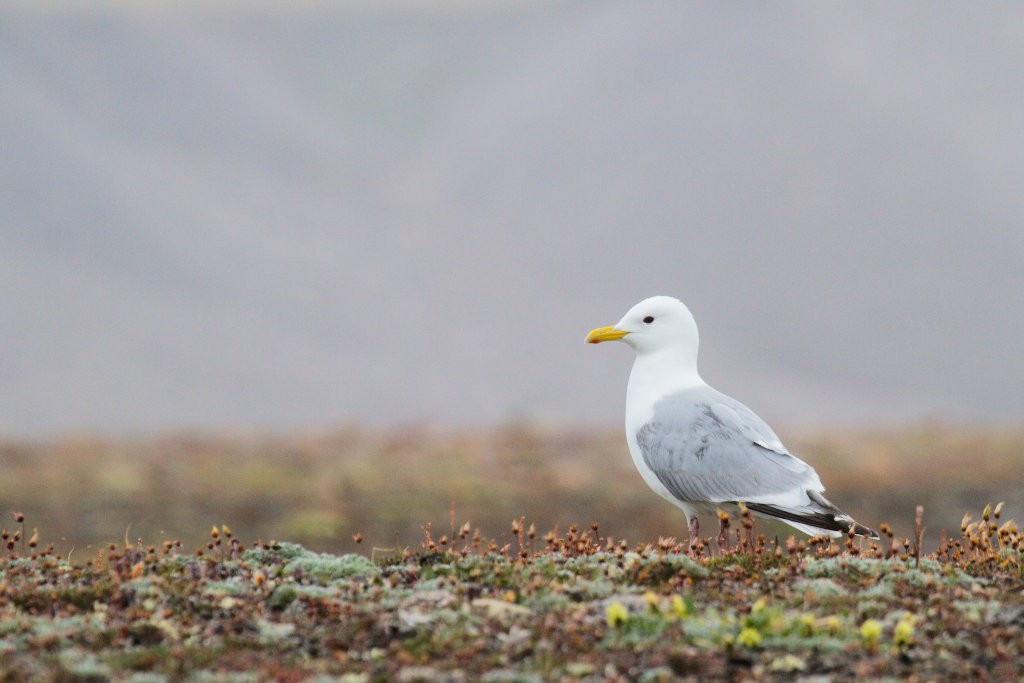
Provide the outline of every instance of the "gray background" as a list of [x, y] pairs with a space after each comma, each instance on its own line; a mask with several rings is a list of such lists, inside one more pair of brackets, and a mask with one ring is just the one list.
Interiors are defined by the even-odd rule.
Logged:
[[582, 344], [589, 328], [613, 323], [638, 299], [663, 292], [688, 302], [701, 327], [703, 377], [778, 425], [863, 425], [929, 419], [992, 423], [1020, 421], [1024, 411], [1021, 352], [1024, 233], [1020, 226], [1024, 199], [1024, 6], [1013, 3], [772, 3], [586, 2], [423, 3], [274, 3], [62, 4], [4, 3], [0, 18], [0, 431], [10, 434], [228, 427], [293, 428], [339, 424], [483, 424], [511, 419], [556, 423], [618, 424], [631, 355], [624, 346]]

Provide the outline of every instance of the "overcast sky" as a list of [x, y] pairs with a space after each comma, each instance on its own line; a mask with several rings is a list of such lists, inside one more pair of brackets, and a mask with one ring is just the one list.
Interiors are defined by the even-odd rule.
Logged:
[[777, 425], [888, 424], [927, 419], [1005, 424], [1024, 418], [1024, 228], [1024, 5], [1012, 3], [631, 3], [583, 1], [533, 3], [308, 3], [289, 9], [202, 2], [104, 6], [8, 4], [0, 14], [0, 433], [21, 435], [233, 427], [297, 428], [424, 421], [455, 425], [513, 420], [619, 425], [632, 355], [623, 345], [584, 346], [588, 329], [614, 323], [635, 301], [653, 294], [677, 295], [690, 305], [701, 329], [703, 377]]

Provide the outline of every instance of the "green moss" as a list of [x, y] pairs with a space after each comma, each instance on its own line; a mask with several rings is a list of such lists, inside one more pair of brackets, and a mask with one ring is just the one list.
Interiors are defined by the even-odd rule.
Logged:
[[276, 588], [266, 601], [267, 606], [272, 609], [279, 611], [284, 609], [298, 597], [298, 591], [295, 585], [291, 584], [284, 584]]
[[288, 638], [294, 634], [296, 628], [294, 623], [272, 621], [265, 619], [260, 619], [257, 623], [258, 634], [261, 642], [268, 643], [282, 640]]
[[238, 578], [233, 578], [228, 580], [208, 582], [204, 587], [204, 593], [215, 597], [226, 596], [238, 596], [247, 593], [249, 589], [249, 584]]
[[572, 603], [570, 599], [565, 593], [558, 591], [545, 591], [538, 592], [526, 598], [523, 603], [527, 607], [536, 611], [545, 612], [559, 610], [563, 609]]
[[98, 656], [93, 653], [77, 649], [62, 651], [58, 658], [63, 671], [64, 680], [71, 680], [83, 683], [88, 681], [105, 682], [111, 678], [111, 667], [100, 660]]
[[676, 676], [671, 668], [666, 666], [660, 666], [644, 671], [639, 678], [639, 683], [661, 683], [676, 680]]
[[190, 680], [196, 683], [260, 683], [261, 678], [256, 672], [238, 671], [198, 671]]
[[280, 543], [276, 543], [267, 548], [260, 547], [249, 549], [243, 552], [242, 559], [251, 564], [265, 565], [289, 560], [306, 555], [311, 553], [299, 544], [287, 542]]
[[802, 594], [805, 599], [811, 602], [831, 601], [836, 598], [842, 598], [849, 595], [849, 591], [831, 579], [827, 578], [814, 578], [810, 579], [798, 579], [792, 583], [792, 591], [797, 594]]
[[804, 563], [804, 573], [809, 578], [839, 578], [854, 581], [877, 577], [886, 571], [885, 562], [879, 560], [844, 557], [836, 558], [807, 558]]
[[639, 564], [642, 569], [652, 570], [652, 576], [663, 579], [678, 576], [684, 576], [694, 578], [706, 578], [711, 570], [687, 555], [679, 553], [666, 553], [660, 554], [656, 553], [644, 558], [639, 558]]
[[543, 678], [538, 674], [528, 673], [505, 669], [497, 669], [488, 672], [481, 677], [481, 683], [543, 683]]
[[284, 565], [284, 572], [292, 574], [299, 572], [321, 582], [326, 582], [343, 579], [362, 578], [379, 575], [380, 569], [367, 558], [361, 555], [349, 554], [338, 556], [311, 553], [307, 551], [304, 555], [295, 556]]
[[826, 634], [817, 634], [809, 636], [804, 636], [793, 634], [770, 636], [764, 640], [764, 646], [775, 651], [790, 652], [812, 651], [817, 652], [841, 652], [854, 638], [856, 634], [852, 629], [848, 638], [830, 636]]
[[[169, 663], [174, 661], [174, 650], [166, 645], [160, 644], [150, 644], [141, 646], [126, 648], [118, 652], [113, 653], [107, 658], [110, 665], [122, 670], [143, 671], [149, 672], [151, 670], [165, 668]], [[156, 680], [165, 680], [167, 675], [152, 673]]]
[[884, 600], [876, 599], [858, 599], [855, 606], [855, 611], [860, 619], [873, 618], [883, 618], [890, 612], [891, 608], [890, 604]]
[[154, 672], [144, 671], [133, 672], [123, 679], [125, 683], [167, 683], [170, 679], [168, 675]]

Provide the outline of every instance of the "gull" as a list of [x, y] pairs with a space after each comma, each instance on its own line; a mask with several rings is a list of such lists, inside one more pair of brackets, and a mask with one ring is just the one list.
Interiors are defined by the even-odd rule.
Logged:
[[[774, 431], [748, 407], [704, 383], [697, 370], [698, 328], [690, 311], [679, 299], [666, 296], [653, 296], [633, 306], [616, 325], [592, 330], [585, 339], [589, 343], [621, 340], [637, 353], [627, 385], [625, 423], [628, 446], [635, 465], [650, 488], [683, 511], [687, 518], [691, 550], [698, 543], [698, 514], [741, 505], [760, 516], [777, 519], [809, 535], [827, 534], [835, 538], [847, 533], [878, 539], [878, 533], [856, 522], [823, 497], [824, 488], [814, 468], [788, 451]], [[723, 548], [727, 542], [724, 520], [718, 539]]]

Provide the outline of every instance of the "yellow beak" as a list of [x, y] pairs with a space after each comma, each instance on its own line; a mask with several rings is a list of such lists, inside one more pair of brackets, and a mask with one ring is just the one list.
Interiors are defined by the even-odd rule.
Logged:
[[585, 342], [594, 344], [606, 341], [618, 340], [629, 334], [629, 332], [616, 329], [612, 326], [593, 329], [587, 336]]

